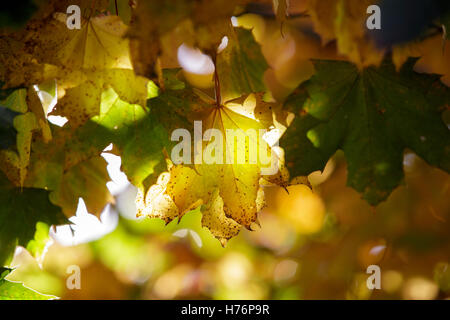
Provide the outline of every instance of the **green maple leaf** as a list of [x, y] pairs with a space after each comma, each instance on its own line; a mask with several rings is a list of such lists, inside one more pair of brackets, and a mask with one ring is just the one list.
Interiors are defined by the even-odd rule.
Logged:
[[34, 238], [38, 222], [43, 222], [49, 225], [55, 225], [68, 223], [60, 208], [50, 203], [48, 196], [48, 191], [40, 189], [28, 188], [20, 188], [14, 187], [4, 175], [0, 172], [0, 265], [3, 265], [12, 255], [16, 246], [19, 245], [26, 247], [30, 241]]
[[222, 96], [222, 101], [227, 101], [250, 93], [267, 91], [263, 79], [264, 73], [268, 68], [268, 65], [262, 53], [260, 45], [256, 42], [253, 36], [252, 31], [244, 28], [239, 27], [232, 29], [228, 35], [228, 46], [221, 52], [217, 55], [217, 72], [219, 76]]
[[103, 147], [112, 142], [116, 148], [117, 153], [122, 157], [122, 169], [126, 174], [131, 183], [137, 186], [141, 186], [147, 179], [146, 185], [155, 183], [159, 174], [165, 167], [163, 148], [169, 146], [169, 137], [167, 132], [162, 123], [158, 122], [152, 113], [145, 108], [135, 104], [130, 104], [121, 100], [117, 94], [111, 89], [103, 93], [102, 101], [110, 101], [105, 109], [102, 108], [100, 115], [93, 118], [93, 123], [90, 129], [83, 133], [83, 142], [89, 141], [92, 134], [96, 136], [97, 145]]
[[450, 90], [440, 82], [437, 75], [418, 74], [412, 70], [416, 60], [411, 58], [397, 74], [391, 62], [386, 61], [378, 68], [370, 68], [359, 71], [355, 65], [341, 61], [314, 61], [316, 73], [311, 79], [298, 87], [285, 103], [286, 108], [296, 113], [296, 117], [286, 134], [281, 141], [281, 145], [287, 149], [287, 163], [293, 176], [305, 175], [317, 170], [322, 170], [330, 157], [340, 148], [344, 151], [348, 165], [348, 179], [347, 184], [363, 194], [363, 198], [374, 205], [386, 199], [391, 192], [403, 180], [402, 162], [404, 148], [410, 148], [430, 164], [450, 172], [450, 134], [440, 115], [450, 104]]

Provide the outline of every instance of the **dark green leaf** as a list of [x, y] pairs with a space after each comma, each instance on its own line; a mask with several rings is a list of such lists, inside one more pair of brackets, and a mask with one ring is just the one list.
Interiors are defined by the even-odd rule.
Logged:
[[306, 175], [317, 170], [322, 170], [330, 157], [340, 148], [344, 151], [348, 165], [348, 185], [359, 191], [368, 202], [374, 205], [386, 199], [391, 192], [403, 179], [402, 161], [404, 148], [410, 148], [429, 163], [450, 172], [450, 135], [449, 130], [442, 120], [441, 114], [450, 104], [450, 89], [442, 84], [436, 75], [418, 74], [412, 70], [416, 60], [410, 59], [397, 74], [391, 62], [386, 61], [378, 68], [373, 67], [359, 71], [355, 65], [341, 61], [315, 61], [316, 74], [308, 81], [303, 84], [286, 100], [285, 107], [296, 114], [296, 118], [281, 141], [281, 145], [286, 149], [287, 163], [293, 176]]
[[27, 188], [20, 188], [14, 187], [4, 175], [0, 172], [0, 265], [4, 265], [13, 253], [16, 246], [19, 245], [26, 247], [30, 240], [34, 239], [36, 228], [36, 224], [40, 221], [50, 225], [56, 225], [68, 223], [60, 208], [52, 204], [49, 200], [48, 196], [49, 192], [41, 189]]

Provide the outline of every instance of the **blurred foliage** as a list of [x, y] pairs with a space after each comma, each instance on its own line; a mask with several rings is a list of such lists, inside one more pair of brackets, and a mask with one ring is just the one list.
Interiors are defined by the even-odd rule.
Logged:
[[[166, 226], [163, 221], [156, 219], [129, 220], [123, 212], [114, 231], [98, 240], [66, 248], [56, 242], [49, 247], [41, 267], [25, 249], [16, 254], [13, 264], [17, 269], [8, 276], [7, 280], [19, 280], [42, 293], [59, 296], [64, 299], [433, 299], [449, 297], [450, 228], [449, 179], [447, 174], [428, 165], [410, 152], [405, 155], [405, 184], [392, 193], [387, 201], [375, 209], [360, 198], [356, 191], [345, 185], [346, 165], [341, 153], [337, 153], [322, 174], [318, 172], [309, 178], [314, 182], [313, 193], [303, 186], [288, 187], [289, 195], [284, 189], [271, 187], [265, 190], [268, 195], [268, 206], [260, 215], [261, 228], [256, 231], [243, 231], [223, 248], [207, 229], [201, 227], [201, 213], [197, 211], [186, 214], [178, 224], [175, 220]], [[370, 291], [366, 285], [366, 267], [372, 264], [380, 265], [382, 273], [382, 289]], [[81, 290], [66, 289], [67, 267], [74, 264], [81, 267]], [[133, 194], [124, 200], [133, 203]], [[118, 202], [118, 207], [126, 207]]]

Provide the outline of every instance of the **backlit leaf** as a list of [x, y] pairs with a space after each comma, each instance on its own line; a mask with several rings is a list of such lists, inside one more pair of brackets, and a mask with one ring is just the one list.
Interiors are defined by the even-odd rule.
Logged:
[[[266, 142], [258, 136], [258, 130], [268, 129], [254, 116], [240, 114], [235, 102], [217, 106], [214, 100], [199, 96], [187, 89], [171, 90], [170, 96], [166, 97], [164, 91], [159, 97], [149, 100], [150, 110], [163, 116], [168, 109], [177, 116], [173, 118], [174, 124], [184, 125], [194, 138], [194, 121], [202, 121], [201, 136], [209, 129], [216, 129], [224, 139], [215, 141], [221, 136], [205, 136], [205, 141], [197, 144], [190, 151], [192, 164], [174, 164], [168, 159], [168, 171], [159, 176], [157, 184], [150, 187], [147, 193], [140, 190], [137, 197], [138, 214], [157, 217], [169, 222], [200, 206], [203, 214], [202, 222], [223, 245], [229, 239], [237, 234], [242, 226], [250, 229], [253, 223], [257, 223], [257, 213], [264, 207], [263, 192], [259, 182], [262, 177], [261, 168], [268, 167], [267, 163], [263, 163], [261, 152], [274, 152]], [[281, 169], [277, 167], [277, 172], [266, 178], [281, 184], [288, 183]], [[227, 137], [227, 130], [234, 130], [238, 136], [236, 144], [234, 138]], [[278, 161], [270, 164], [282, 167], [284, 162], [274, 153]], [[263, 111], [273, 117], [271, 109], [267, 108]], [[200, 148], [211, 152], [194, 153]], [[204, 158], [198, 162], [198, 158], [201, 153]], [[250, 159], [254, 156], [257, 157], [254, 162]], [[190, 149], [192, 141], [188, 141]], [[260, 118], [267, 119], [267, 115]]]
[[367, 201], [374, 205], [386, 199], [393, 189], [401, 182], [403, 177], [402, 162], [404, 149], [408, 147], [431, 164], [439, 167], [448, 172], [450, 168], [450, 132], [441, 118], [441, 114], [450, 104], [450, 94], [448, 88], [441, 84], [438, 76], [415, 73], [412, 68], [416, 61], [412, 59], [397, 73], [392, 63], [385, 61], [380, 68], [373, 67], [359, 71], [355, 65], [347, 62], [318, 60], [314, 62], [317, 72], [311, 79], [300, 86], [287, 100], [285, 106], [296, 113], [296, 118], [287, 133], [282, 139], [281, 145], [290, 151], [287, 155], [287, 163], [292, 175], [305, 175], [317, 170], [322, 170], [330, 157], [340, 148], [344, 151], [348, 165], [348, 184], [360, 192]]

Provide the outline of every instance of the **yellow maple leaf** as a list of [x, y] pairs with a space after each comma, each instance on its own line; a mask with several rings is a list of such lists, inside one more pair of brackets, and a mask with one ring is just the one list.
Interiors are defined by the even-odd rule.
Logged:
[[88, 19], [82, 19], [81, 24], [81, 29], [68, 29], [66, 25], [67, 15], [62, 13], [56, 12], [50, 20], [38, 21], [33, 21], [29, 28], [34, 31], [28, 33], [25, 38], [28, 49], [39, 61], [62, 67], [66, 67], [75, 70], [87, 69], [100, 70], [112, 68], [129, 69], [133, 68], [129, 57], [128, 39], [123, 37], [127, 31], [127, 27], [118, 16], [102, 16], [92, 17]]
[[77, 127], [99, 112], [101, 95], [104, 90], [111, 87], [119, 94], [120, 98], [130, 103], [144, 105], [147, 97], [147, 79], [135, 75], [131, 64], [129, 52], [129, 40], [124, 37], [128, 27], [116, 16], [100, 16], [83, 19], [79, 30], [71, 30], [67, 28], [66, 23], [67, 15], [57, 12], [51, 17], [41, 20], [35, 20], [30, 24], [28, 33], [24, 36], [25, 50], [34, 57], [42, 65], [46, 66], [45, 78], [34, 80], [39, 83], [51, 79], [57, 79], [58, 101], [53, 114], [67, 117], [73, 127]]
[[[268, 119], [273, 117], [272, 109], [258, 106], [258, 99], [250, 96], [238, 101], [232, 101], [216, 107], [212, 101], [210, 107], [189, 115], [189, 119], [201, 122], [201, 141], [194, 142], [193, 153], [194, 164], [187, 164], [175, 159], [172, 151], [172, 159], [168, 161], [168, 171], [161, 174], [156, 184], [150, 187], [146, 194], [143, 189], [139, 190], [137, 200], [138, 215], [143, 215], [160, 218], [169, 222], [200, 206], [203, 214], [202, 222], [223, 245], [232, 237], [238, 234], [242, 226], [250, 230], [254, 223], [258, 224], [257, 213], [264, 207], [264, 196], [262, 185], [272, 183], [287, 185], [289, 176], [283, 162], [282, 153], [277, 147], [271, 146], [280, 136], [270, 138], [271, 131], [267, 130]], [[244, 106], [247, 101], [253, 106]], [[272, 130], [279, 131], [273, 125]], [[265, 113], [262, 117], [259, 112]]]

